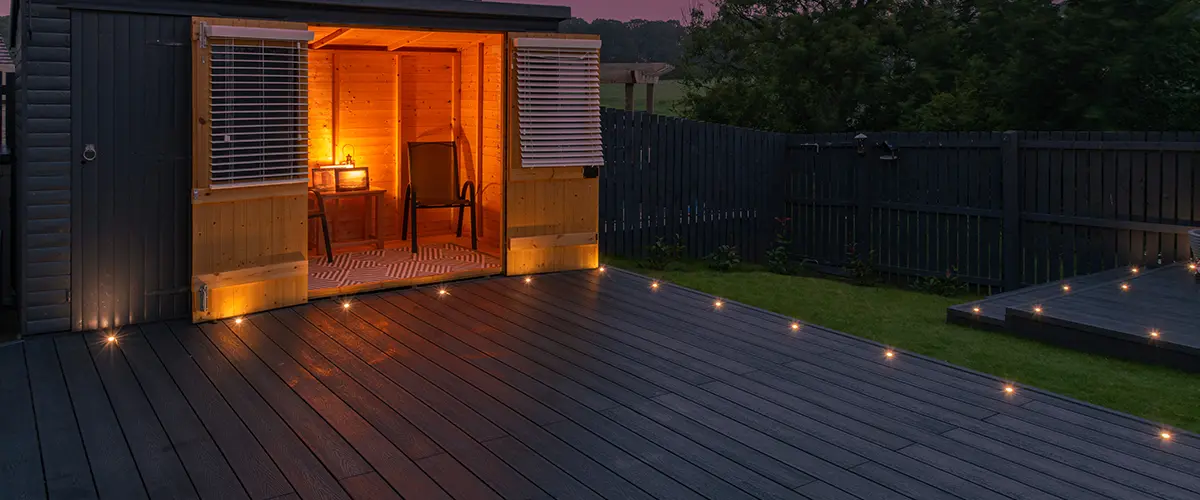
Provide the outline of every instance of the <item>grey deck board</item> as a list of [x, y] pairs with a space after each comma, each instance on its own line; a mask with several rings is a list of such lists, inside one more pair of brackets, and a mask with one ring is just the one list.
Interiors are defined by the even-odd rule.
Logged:
[[[72, 408], [72, 403], [59, 361], [54, 341], [50, 339], [38, 339], [23, 343], [25, 363], [27, 369], [32, 399], [31, 411], [36, 419], [36, 441], [41, 457], [40, 475], [45, 479], [45, 493], [36, 497], [63, 498], [97, 498], [96, 486], [93, 481], [79, 426]], [[11, 453], [12, 457], [27, 457], [36, 451], [21, 449]], [[13, 441], [20, 446], [29, 446], [27, 442]], [[8, 349], [18, 349], [16, 345]]]
[[18, 500], [46, 497], [45, 482], [42, 466], [42, 455], [38, 445], [38, 432], [29, 375], [26, 366], [24, 346], [20, 344], [0, 346], [0, 408], [5, 408], [0, 413], [0, 443], [11, 443], [13, 452], [0, 455], [0, 490]]
[[[889, 361], [881, 355], [886, 346], [813, 325], [791, 332], [790, 318], [730, 301], [713, 311], [712, 296], [667, 284], [652, 292], [645, 277], [615, 270], [542, 275], [527, 285], [518, 277], [453, 283], [445, 296], [428, 287], [352, 297], [349, 310], [332, 300], [247, 316], [243, 322], [150, 324], [125, 329], [118, 345], [102, 345], [94, 333], [32, 339], [0, 348], [0, 404], [16, 408], [0, 417], [7, 440], [0, 445], [0, 485], [27, 498], [157, 497], [354, 498], [800, 499], [1200, 499], [1200, 436], [1177, 430], [1168, 442], [1157, 435], [1169, 427], [1027, 387], [1005, 396], [1003, 380], [903, 351]], [[1088, 281], [1078, 277], [1072, 293], [1089, 294]]]

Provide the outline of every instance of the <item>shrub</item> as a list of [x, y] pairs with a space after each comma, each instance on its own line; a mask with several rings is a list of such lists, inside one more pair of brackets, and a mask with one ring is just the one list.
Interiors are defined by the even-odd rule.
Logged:
[[724, 272], [730, 271], [740, 263], [740, 257], [736, 246], [728, 245], [721, 245], [718, 249], [707, 257], [709, 264], [712, 269]]
[[664, 269], [671, 263], [679, 260], [685, 251], [685, 247], [681, 242], [680, 236], [677, 233], [674, 238], [674, 243], [670, 243], [663, 237], [658, 238], [655, 243], [646, 248], [648, 256], [643, 264], [650, 269], [660, 270]]
[[777, 227], [775, 235], [775, 246], [766, 252], [767, 267], [772, 272], [780, 274], [790, 274], [792, 270], [790, 260], [789, 249], [791, 244], [789, 223], [792, 218], [784, 217], [778, 217], [774, 219], [777, 223]]
[[850, 277], [855, 284], [862, 286], [872, 286], [878, 282], [878, 274], [873, 263], [875, 255], [875, 251], [871, 250], [864, 255], [858, 251], [855, 244], [851, 244], [847, 250], [848, 263], [846, 268]]
[[912, 288], [917, 291], [925, 293], [940, 295], [948, 297], [958, 296], [966, 292], [967, 288], [966, 284], [959, 281], [957, 267], [952, 267], [946, 271], [943, 277], [934, 276], [918, 279], [913, 283]]

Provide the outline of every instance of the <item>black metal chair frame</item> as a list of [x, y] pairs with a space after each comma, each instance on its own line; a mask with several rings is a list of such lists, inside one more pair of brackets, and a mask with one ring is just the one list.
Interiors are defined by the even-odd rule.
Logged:
[[[458, 160], [457, 147], [456, 142], [408, 142], [409, 160], [408, 165], [409, 183], [406, 187], [404, 198], [404, 211], [402, 229], [402, 235], [408, 235], [410, 212], [412, 221], [410, 238], [412, 253], [418, 253], [417, 230], [417, 213], [419, 209], [448, 208], [458, 208], [458, 219], [456, 236], [461, 237], [463, 228], [464, 210], [470, 208], [471, 238], [472, 250], [478, 250], [475, 199], [475, 186], [470, 180], [461, 183]], [[432, 145], [442, 146], [451, 148], [453, 159], [451, 163], [453, 184], [458, 187], [456, 199], [425, 204], [421, 203], [419, 195], [413, 181], [415, 173], [426, 167], [421, 165], [414, 167], [412, 159], [414, 149]]]
[[309, 212], [308, 219], [319, 218], [328, 262], [333, 264], [333, 255], [331, 241], [331, 236], [329, 232], [325, 206], [321, 192], [315, 189], [310, 189], [310, 193], [315, 196], [318, 210], [315, 212]]

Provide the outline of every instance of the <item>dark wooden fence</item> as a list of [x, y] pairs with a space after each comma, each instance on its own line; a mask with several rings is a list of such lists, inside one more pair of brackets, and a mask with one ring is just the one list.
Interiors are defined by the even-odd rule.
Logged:
[[846, 264], [848, 248], [872, 255], [872, 262], [879, 271], [899, 279], [955, 273], [964, 281], [986, 290], [1011, 289], [1122, 266], [1167, 263], [1190, 258], [1186, 230], [1200, 226], [1200, 137], [1193, 133], [1063, 132], [866, 133], [861, 155], [854, 134], [785, 135], [607, 109], [603, 115], [607, 162], [601, 173], [601, 252], [639, 258], [656, 238], [679, 234], [691, 257], [702, 257], [721, 244], [738, 245], [745, 260], [761, 262], [773, 239], [776, 217], [788, 217], [793, 236], [792, 256], [832, 267]]
[[602, 113], [605, 159], [600, 178], [600, 244], [603, 253], [638, 258], [645, 257], [647, 248], [661, 238], [670, 243], [678, 236], [688, 257], [699, 258], [708, 255], [722, 245], [736, 245], [743, 257], [753, 259], [765, 252], [772, 213], [780, 204], [770, 205], [771, 176], [779, 174], [787, 152], [787, 135], [699, 122], [641, 112], [630, 112], [605, 108]]

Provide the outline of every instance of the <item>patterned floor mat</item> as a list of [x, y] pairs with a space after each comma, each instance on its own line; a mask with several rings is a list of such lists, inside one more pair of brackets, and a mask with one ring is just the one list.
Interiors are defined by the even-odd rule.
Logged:
[[335, 255], [333, 264], [328, 262], [323, 256], [310, 259], [308, 287], [310, 291], [385, 281], [393, 281], [463, 271], [478, 270], [501, 266], [498, 258], [453, 244], [422, 246], [416, 255], [406, 249], [384, 249]]

